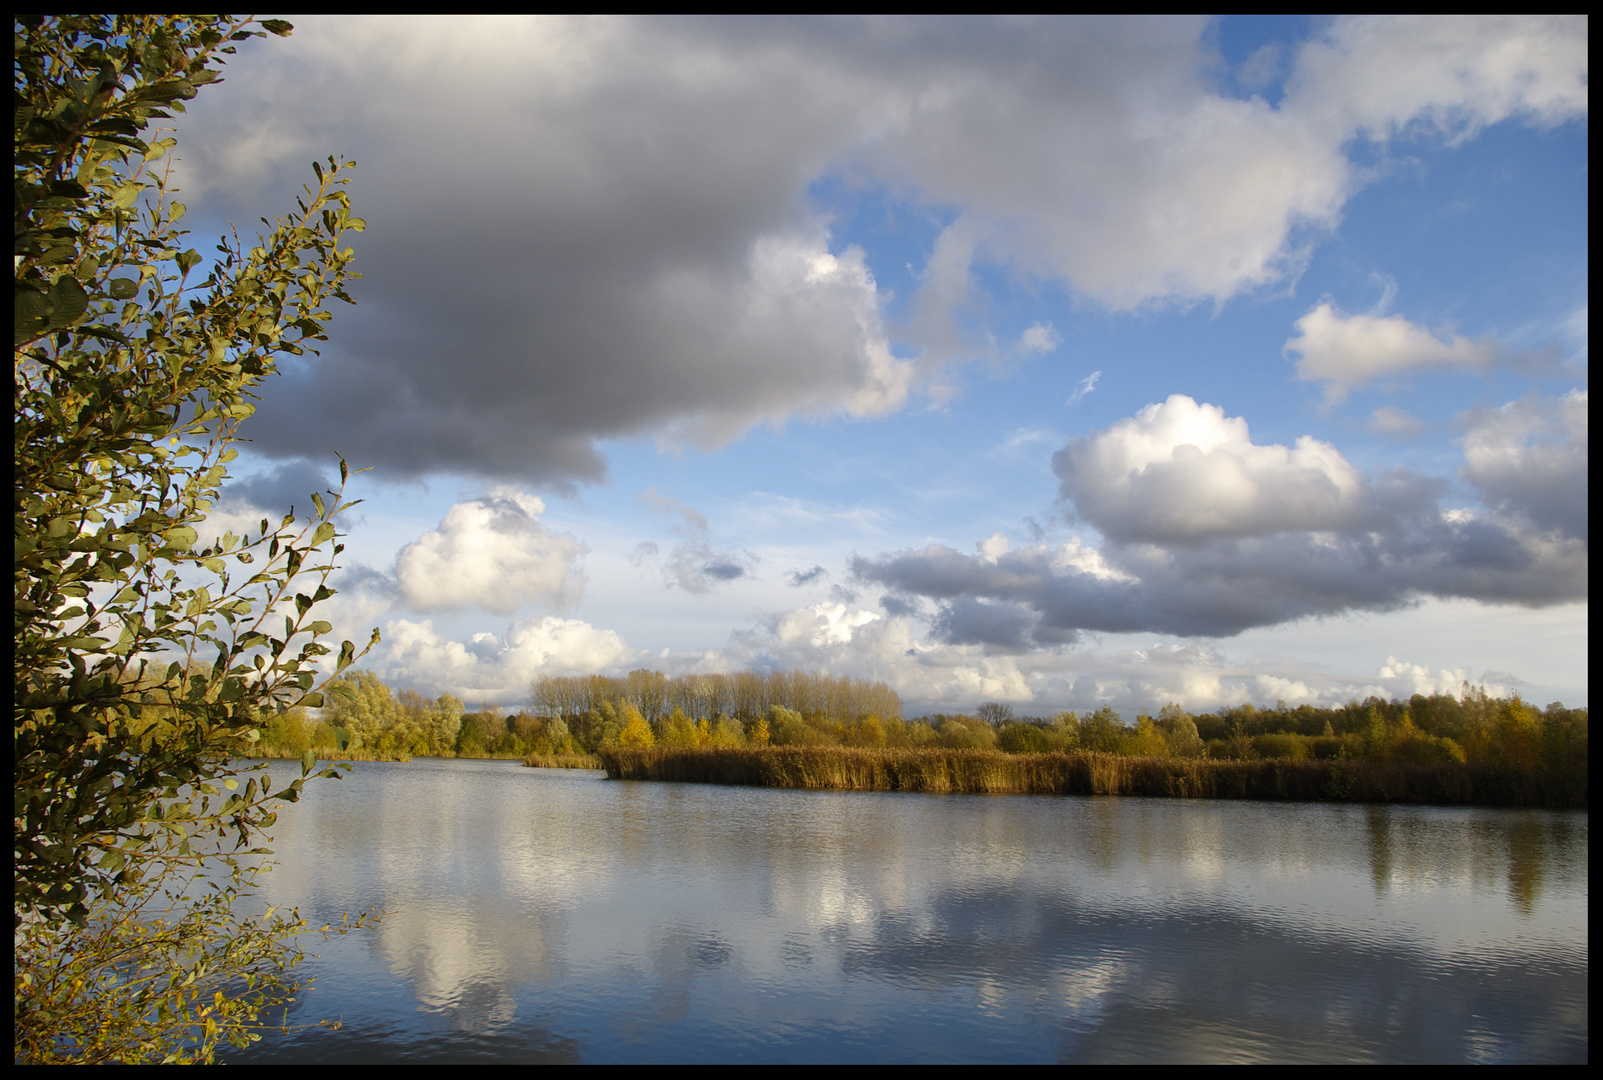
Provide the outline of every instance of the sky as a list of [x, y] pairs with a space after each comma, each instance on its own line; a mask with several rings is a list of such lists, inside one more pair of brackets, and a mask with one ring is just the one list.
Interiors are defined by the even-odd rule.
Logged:
[[339, 307], [320, 357], [288, 360], [268, 385], [213, 522], [219, 529], [300, 506], [337, 478], [337, 451], [355, 467], [343, 565], [325, 615], [343, 637], [384, 639], [364, 663], [392, 685], [517, 708], [539, 675], [799, 668], [888, 682], [913, 716], [1003, 700], [1020, 713], [1315, 703], [1459, 691], [1465, 682], [1539, 703], [1587, 704], [1587, 19], [639, 19], [302, 17], [291, 38], [248, 42], [178, 120], [176, 179], [196, 238], [286, 212], [316, 159], [352, 158], [356, 308]]

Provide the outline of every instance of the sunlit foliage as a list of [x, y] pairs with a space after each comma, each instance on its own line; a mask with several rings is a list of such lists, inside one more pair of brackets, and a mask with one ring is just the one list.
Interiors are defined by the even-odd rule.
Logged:
[[[304, 707], [324, 703], [315, 688], [331, 625], [312, 616], [329, 589], [343, 490], [310, 494], [313, 513], [235, 535], [209, 532], [206, 522], [257, 394], [281, 357], [313, 351], [354, 273], [344, 234], [362, 229], [344, 192], [349, 165], [330, 157], [289, 214], [252, 243], [225, 236], [202, 277], [203, 255], [184, 246], [183, 209], [168, 182], [174, 139], [147, 137], [147, 129], [213, 82], [238, 41], [291, 30], [287, 23], [216, 16], [24, 15], [14, 17], [14, 517], [14, 892], [15, 1054], [17, 1062], [211, 1061], [218, 1043], [253, 1040], [266, 1000], [286, 994], [304, 924], [293, 911], [244, 918], [232, 906], [249, 889], [278, 800], [295, 800], [315, 761], [304, 759], [302, 777], [275, 794], [266, 775], [238, 781], [236, 762], [268, 725], [290, 743], [306, 736]], [[359, 654], [345, 641], [333, 661], [342, 670]]]

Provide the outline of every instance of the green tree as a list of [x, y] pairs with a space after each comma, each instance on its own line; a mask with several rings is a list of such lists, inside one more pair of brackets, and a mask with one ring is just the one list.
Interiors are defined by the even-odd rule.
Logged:
[[387, 686], [373, 673], [366, 671], [351, 671], [341, 674], [335, 681], [333, 687], [344, 691], [331, 698], [329, 716], [334, 724], [345, 728], [352, 734], [347, 749], [376, 748], [384, 734], [402, 720], [402, 709]]
[[1203, 751], [1203, 744], [1193, 717], [1176, 703], [1168, 703], [1160, 711], [1157, 724], [1173, 755], [1181, 757], [1200, 757]]
[[450, 693], [442, 693], [430, 706], [426, 715], [427, 734], [429, 743], [429, 754], [440, 755], [454, 752], [457, 739], [465, 709], [464, 702]]
[[1079, 721], [1079, 744], [1083, 749], [1103, 753], [1120, 753], [1130, 732], [1116, 711], [1109, 706], [1104, 706]]
[[477, 712], [461, 716], [455, 749], [459, 756], [475, 757], [498, 752], [508, 733], [505, 721], [497, 708], [484, 703]]
[[824, 745], [828, 740], [824, 735], [806, 722], [801, 713], [777, 704], [769, 705], [766, 719], [769, 732], [769, 744], [775, 746]]
[[[203, 534], [243, 420], [280, 356], [310, 351], [353, 275], [343, 233], [361, 228], [344, 193], [347, 166], [330, 158], [293, 212], [250, 246], [226, 237], [198, 284], [202, 255], [183, 246], [182, 213], [162, 167], [175, 142], [145, 132], [212, 81], [238, 41], [291, 30], [287, 23], [216, 16], [19, 16], [14, 19], [14, 528], [14, 894], [15, 1056], [17, 1061], [211, 1060], [220, 1039], [240, 1046], [253, 1038], [265, 1000], [286, 994], [304, 923], [294, 911], [247, 919], [232, 904], [249, 886], [279, 799], [293, 801], [316, 765], [308, 753], [300, 779], [273, 793], [267, 775], [236, 779], [236, 757], [256, 741], [264, 718], [323, 702], [315, 686], [331, 627], [311, 610], [328, 596], [345, 481], [300, 522], [291, 514], [246, 536]], [[358, 654], [344, 641], [334, 664], [343, 670]]]

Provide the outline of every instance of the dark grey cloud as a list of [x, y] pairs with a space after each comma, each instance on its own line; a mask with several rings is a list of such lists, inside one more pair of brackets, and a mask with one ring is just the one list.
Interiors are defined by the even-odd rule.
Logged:
[[[208, 187], [211, 211], [250, 222], [264, 205], [286, 204], [309, 159], [339, 152], [359, 162], [350, 194], [369, 229], [349, 239], [358, 252], [357, 308], [340, 307], [325, 354], [284, 372], [250, 426], [259, 452], [292, 457], [335, 436], [349, 459], [396, 476], [443, 470], [556, 482], [602, 478], [598, 439], [654, 433], [680, 441], [720, 443], [759, 422], [799, 415], [872, 414], [899, 406], [910, 376], [879, 330], [875, 283], [855, 255], [835, 250], [805, 210], [806, 185], [860, 132], [862, 78], [812, 54], [841, 35], [822, 26], [811, 45], [709, 23], [412, 22], [308, 20], [278, 49], [253, 50], [230, 66], [227, 87], [207, 91], [181, 123], [187, 187]], [[686, 72], [705, 65], [725, 69], [719, 78]]]
[[935, 633], [951, 645], [982, 645], [989, 651], [1008, 653], [1025, 651], [1034, 644], [1032, 633], [1038, 617], [1026, 607], [1018, 604], [983, 600], [968, 596], [960, 596], [943, 605], [934, 622]]
[[293, 508], [300, 515], [313, 512], [310, 495], [314, 492], [326, 498], [329, 490], [338, 486], [324, 468], [308, 461], [291, 461], [232, 480], [221, 490], [217, 505], [224, 512], [248, 513], [252, 510], [271, 515], [273, 525]]
[[1111, 568], [1129, 576], [1125, 581], [1064, 565], [1058, 551], [1039, 544], [992, 559], [939, 546], [854, 559], [850, 568], [856, 579], [892, 589], [903, 599], [923, 597], [938, 603], [934, 626], [950, 643], [976, 643], [1011, 649], [1072, 643], [1079, 632], [1153, 632], [1186, 636], [1232, 636], [1248, 629], [1357, 610], [1399, 610], [1426, 595], [1538, 606], [1586, 599], [1587, 559], [1579, 544], [1555, 545], [1495, 521], [1450, 521], [1438, 515], [1434, 522], [1418, 518], [1395, 522], [1392, 533], [1284, 534], [1266, 538], [1219, 538], [1164, 549], [1149, 545], [1109, 546], [1101, 552]]
[[941, 545], [852, 560], [855, 579], [893, 589], [892, 596], [937, 602], [933, 626], [945, 641], [1006, 651], [1069, 643], [1082, 631], [1221, 636], [1309, 617], [1400, 608], [1426, 596], [1539, 606], [1586, 599], [1588, 584], [1586, 537], [1542, 527], [1585, 504], [1585, 394], [1576, 393], [1556, 403], [1519, 403], [1472, 421], [1466, 440], [1466, 476], [1497, 495], [1490, 512], [1444, 506], [1447, 484], [1396, 469], [1372, 478], [1353, 468], [1333, 447], [1304, 437], [1293, 447], [1252, 444], [1245, 422], [1180, 395], [1070, 443], [1052, 458], [1064, 500], [1106, 539], [1099, 552], [1076, 543], [1009, 550], [1004, 538], [992, 537], [972, 556]]
[[1493, 507], [1528, 520], [1535, 528], [1588, 542], [1589, 496], [1589, 440], [1588, 391], [1576, 390], [1561, 398], [1530, 398], [1459, 418], [1464, 429], [1465, 464], [1461, 473]]
[[[974, 297], [976, 259], [1011, 265], [1119, 309], [1170, 299], [1221, 301], [1294, 272], [1304, 229], [1334, 222], [1356, 183], [1342, 147], [1356, 131], [1451, 115], [1471, 125], [1534, 109], [1547, 123], [1584, 113], [1585, 23], [1454, 24], [1453, 49], [1413, 47], [1436, 30], [1399, 22], [1331, 32], [1280, 112], [1220, 92], [1205, 20], [448, 19], [304, 18], [288, 41], [251, 42], [179, 120], [179, 179], [197, 229], [288, 209], [313, 160], [340, 153], [359, 162], [350, 194], [369, 231], [355, 237], [358, 308], [339, 310], [322, 357], [285, 367], [248, 429], [260, 453], [290, 459], [329, 444], [386, 479], [444, 471], [565, 485], [603, 477], [599, 440], [650, 434], [676, 443], [719, 445], [760, 423], [830, 415], [875, 416], [901, 407], [919, 374], [892, 353], [876, 284], [858, 252], [834, 245], [809, 202], [809, 187], [826, 174], [886, 185], [911, 200], [960, 210], [937, 244], [903, 341], [929, 365], [973, 353], [951, 316]], [[1389, 94], [1364, 58], [1386, 50], [1410, 54], [1408, 95]], [[1519, 37], [1526, 55], [1559, 58], [1534, 72], [1501, 59]]]
[[891, 617], [899, 617], [918, 616], [923, 614], [922, 606], [916, 601], [894, 593], [882, 595], [879, 599], [879, 604]]
[[805, 571], [793, 571], [786, 575], [788, 583], [794, 587], [798, 587], [821, 580], [828, 575], [828, 571], [820, 565], [816, 565]]

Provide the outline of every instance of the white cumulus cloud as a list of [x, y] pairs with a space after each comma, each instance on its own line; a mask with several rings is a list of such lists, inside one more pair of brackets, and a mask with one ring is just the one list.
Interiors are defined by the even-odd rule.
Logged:
[[1343, 528], [1354, 524], [1364, 512], [1366, 480], [1329, 444], [1304, 436], [1293, 447], [1253, 444], [1244, 418], [1228, 418], [1220, 407], [1199, 403], [1184, 395], [1171, 395], [1164, 403], [1146, 406], [1136, 416], [1071, 442], [1052, 459], [1065, 498], [1072, 500], [1079, 514], [1112, 539], [1168, 542], [1223, 536], [1262, 536], [1281, 532]]
[[528, 700], [530, 683], [539, 675], [586, 674], [615, 671], [628, 666], [639, 657], [615, 631], [597, 628], [581, 620], [548, 616], [515, 622], [503, 636], [480, 632], [467, 642], [452, 639], [437, 631], [431, 620], [392, 620], [385, 625], [383, 653], [374, 666], [381, 676], [400, 685], [426, 686], [451, 691], [471, 703], [480, 698], [506, 703]]
[[427, 532], [399, 552], [394, 574], [404, 603], [416, 611], [478, 608], [497, 614], [510, 614], [527, 605], [547, 605], [562, 608], [577, 602], [585, 580], [574, 564], [586, 548], [575, 537], [547, 530], [539, 519], [545, 508], [541, 499], [515, 490], [505, 489], [452, 506], [437, 529]]

